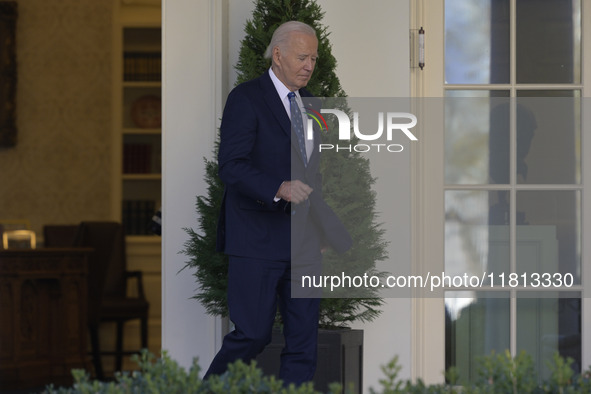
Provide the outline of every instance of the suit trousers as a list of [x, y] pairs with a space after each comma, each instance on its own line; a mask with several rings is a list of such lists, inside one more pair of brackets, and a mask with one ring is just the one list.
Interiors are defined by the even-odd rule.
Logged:
[[286, 385], [290, 383], [300, 384], [313, 379], [316, 367], [319, 298], [293, 298], [291, 292], [291, 263], [287, 261], [275, 261], [233, 256], [229, 256], [228, 285], [228, 302], [230, 318], [234, 325], [234, 330], [225, 336], [221, 348], [212, 362], [204, 378], [225, 372], [228, 364], [240, 359], [247, 363], [258, 355], [270, 341], [277, 308], [279, 308], [283, 322], [283, 331], [285, 339], [285, 346], [281, 354], [280, 377]]

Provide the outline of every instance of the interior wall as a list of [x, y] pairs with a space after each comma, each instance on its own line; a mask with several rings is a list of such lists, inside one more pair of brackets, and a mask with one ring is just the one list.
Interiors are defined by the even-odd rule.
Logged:
[[2, 187], [0, 187], [0, 219], [28, 219], [34, 231], [40, 233], [44, 224], [75, 223], [85, 219], [104, 219], [110, 216], [111, 170], [111, 84], [104, 81], [111, 81], [112, 33], [112, 0], [18, 0], [17, 38], [17, 115], [18, 141], [16, 147], [0, 150], [0, 166]]

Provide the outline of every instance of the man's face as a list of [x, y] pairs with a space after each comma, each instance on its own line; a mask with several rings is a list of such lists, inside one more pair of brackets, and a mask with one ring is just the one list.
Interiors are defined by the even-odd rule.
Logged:
[[278, 46], [273, 49], [274, 72], [280, 81], [284, 83], [289, 90], [294, 91], [306, 86], [310, 79], [316, 63], [317, 55], [318, 42], [315, 36], [293, 31], [289, 36], [289, 42], [282, 51]]

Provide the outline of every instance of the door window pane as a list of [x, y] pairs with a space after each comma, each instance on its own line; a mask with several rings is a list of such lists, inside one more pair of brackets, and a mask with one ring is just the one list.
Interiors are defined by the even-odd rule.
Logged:
[[536, 273], [559, 273], [563, 275], [572, 275], [573, 284], [580, 284], [581, 272], [581, 191], [517, 191], [517, 209], [516, 250], [517, 258], [516, 267], [519, 274], [525, 273], [529, 276]]
[[522, 184], [579, 184], [581, 180], [581, 161], [580, 157], [581, 139], [581, 122], [580, 91], [567, 91], [563, 90], [545, 91], [538, 90], [532, 91], [523, 91], [518, 91], [516, 111], [517, 118], [516, 123], [516, 159], [517, 183]]
[[516, 0], [516, 59], [517, 69], [516, 73], [517, 83], [580, 83], [581, 65], [581, 52], [580, 48], [581, 38], [581, 9], [580, 0]]
[[509, 91], [457, 90], [446, 91], [445, 114], [445, 181], [447, 185], [460, 184], [508, 184], [510, 180], [510, 140]]
[[[584, 111], [581, 96], [581, 0], [445, 0], [445, 83], [444, 188], [445, 218], [444, 269], [447, 275], [504, 275], [507, 282], [511, 277], [515, 286], [509, 294], [495, 285], [486, 292], [446, 292], [446, 367], [458, 366], [461, 378], [469, 381], [473, 378], [479, 356], [488, 355], [492, 351], [525, 351], [532, 357], [540, 380], [550, 377], [547, 364], [555, 353], [573, 358], [575, 371], [581, 371], [581, 294], [558, 292], [566, 287], [582, 285], [582, 115]], [[552, 274], [549, 287], [542, 284], [545, 274]], [[532, 288], [537, 277], [538, 289]]]
[[456, 366], [461, 381], [470, 381], [475, 377], [480, 360], [484, 356], [488, 356], [492, 352], [501, 353], [510, 347], [510, 307], [508, 293], [466, 292], [446, 292], [445, 304], [446, 338], [446, 369], [452, 366]]
[[552, 360], [555, 353], [559, 353], [564, 358], [570, 357], [575, 361], [571, 366], [575, 372], [581, 372], [581, 302], [580, 295], [573, 293], [566, 293], [558, 294], [554, 293], [554, 298], [517, 298], [517, 346], [518, 352], [524, 350], [533, 358], [537, 375], [540, 380], [547, 380], [550, 376], [551, 372], [548, 367], [548, 363]]
[[470, 84], [509, 83], [509, 52], [510, 25], [509, 20], [510, 4], [509, 0], [445, 0], [445, 79], [447, 84]]
[[459, 191], [447, 190], [445, 194], [446, 219], [445, 224], [445, 271], [447, 275], [457, 275], [461, 276], [465, 274], [482, 277], [484, 273], [495, 273], [508, 272], [510, 266], [509, 191]]

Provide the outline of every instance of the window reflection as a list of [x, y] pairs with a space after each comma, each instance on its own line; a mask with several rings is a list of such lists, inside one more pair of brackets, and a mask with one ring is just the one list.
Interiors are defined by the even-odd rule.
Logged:
[[509, 0], [445, 0], [445, 78], [447, 84], [468, 84], [509, 83], [509, 72], [510, 4]]
[[497, 109], [509, 104], [509, 92], [505, 90], [455, 90], [446, 92], [445, 111], [445, 178], [446, 184], [509, 184], [510, 126], [509, 114]]
[[481, 277], [483, 273], [494, 273], [509, 272], [510, 256], [510, 233], [508, 221], [509, 203], [509, 191], [456, 191], [450, 190], [445, 192], [445, 270], [448, 275], [474, 275]]
[[[489, 84], [510, 83], [510, 0], [445, 0], [445, 84]], [[581, 83], [581, 0], [516, 0], [516, 83]]]
[[[450, 291], [446, 293], [445, 304], [446, 370], [453, 366], [457, 368], [461, 381], [473, 381], [483, 357], [488, 356], [493, 352], [501, 353], [510, 348], [510, 309], [509, 292], [482, 292]], [[581, 372], [581, 301], [580, 294], [575, 292], [546, 293], [544, 297], [534, 298], [529, 294], [518, 292], [516, 304], [517, 352], [524, 351], [532, 357], [537, 377], [540, 381], [549, 379], [551, 373], [547, 363], [556, 353], [565, 358], [570, 357], [575, 361], [571, 366], [575, 372]]]
[[510, 314], [509, 293], [469, 292], [446, 292], [445, 304], [446, 338], [446, 370], [453, 365], [458, 369], [461, 381], [470, 381], [474, 378], [482, 356], [488, 356], [492, 352], [501, 353], [510, 347]]
[[[535, 360], [551, 360], [555, 353], [559, 353], [564, 358], [570, 357], [575, 361], [571, 366], [575, 372], [581, 372], [581, 302], [580, 295], [573, 293], [554, 294], [554, 298], [520, 298], [518, 294], [517, 305], [517, 345], [518, 351], [524, 350]], [[552, 374], [546, 362], [539, 362], [534, 364], [538, 377], [542, 380], [547, 380]]]
[[581, 7], [580, 0], [516, 0], [516, 62], [517, 68], [516, 73], [517, 83], [580, 83], [581, 65], [581, 53], [580, 49], [581, 35]]
[[[447, 86], [445, 109], [445, 268], [447, 274], [479, 275], [483, 272], [552, 273], [572, 274], [575, 286], [581, 283], [581, 225], [582, 212], [581, 191], [576, 190], [581, 183], [581, 112], [578, 90], [542, 90], [517, 90], [517, 99], [509, 99], [508, 91], [495, 90], [495, 86], [477, 86], [478, 90], [458, 90], [459, 86]], [[525, 84], [581, 84], [581, 0], [445, 0], [445, 81], [446, 85]], [[490, 354], [490, 350], [503, 351], [510, 347], [510, 338], [515, 341], [518, 351], [525, 350], [532, 356], [540, 379], [549, 377], [546, 362], [555, 353], [575, 359], [574, 370], [581, 371], [581, 295], [545, 291], [537, 298], [522, 291], [514, 304], [500, 296], [504, 292], [446, 292], [446, 368], [457, 365], [463, 380], [473, 377], [479, 356]], [[510, 4], [515, 6], [514, 42], [510, 41]], [[452, 190], [455, 185], [480, 185], [471, 190]], [[510, 77], [510, 51], [515, 54], [513, 73]], [[510, 266], [512, 250], [516, 266]]]
[[[517, 171], [517, 184], [579, 184], [581, 179], [581, 162], [580, 158], [581, 140], [581, 124], [580, 91], [550, 90], [522, 90], [518, 92], [517, 107], [525, 109], [517, 111], [517, 125], [516, 129], [518, 162]], [[536, 124], [533, 136], [530, 125], [531, 117]]]
[[577, 191], [517, 191], [517, 209], [524, 216], [524, 223], [516, 228], [517, 245], [517, 273], [543, 272], [569, 274], [573, 275], [574, 284], [580, 284], [581, 274], [581, 193]]
[[515, 127], [515, 182], [519, 184], [581, 184], [581, 109], [580, 91], [543, 91], [539, 90], [519, 91], [516, 101], [501, 98], [509, 96], [507, 91], [453, 90], [446, 92], [445, 111], [445, 184], [511, 184], [510, 168], [511, 164], [511, 127]]
[[[490, 116], [489, 172], [492, 183], [510, 184], [510, 144], [511, 102], [506, 100], [499, 103], [492, 108]], [[528, 169], [526, 164], [525, 159], [529, 152], [532, 139], [537, 128], [537, 122], [531, 110], [522, 104], [517, 103], [515, 109], [517, 120], [517, 128], [520, 132], [517, 137], [516, 162], [516, 170], [519, 177], [526, 178]]]

